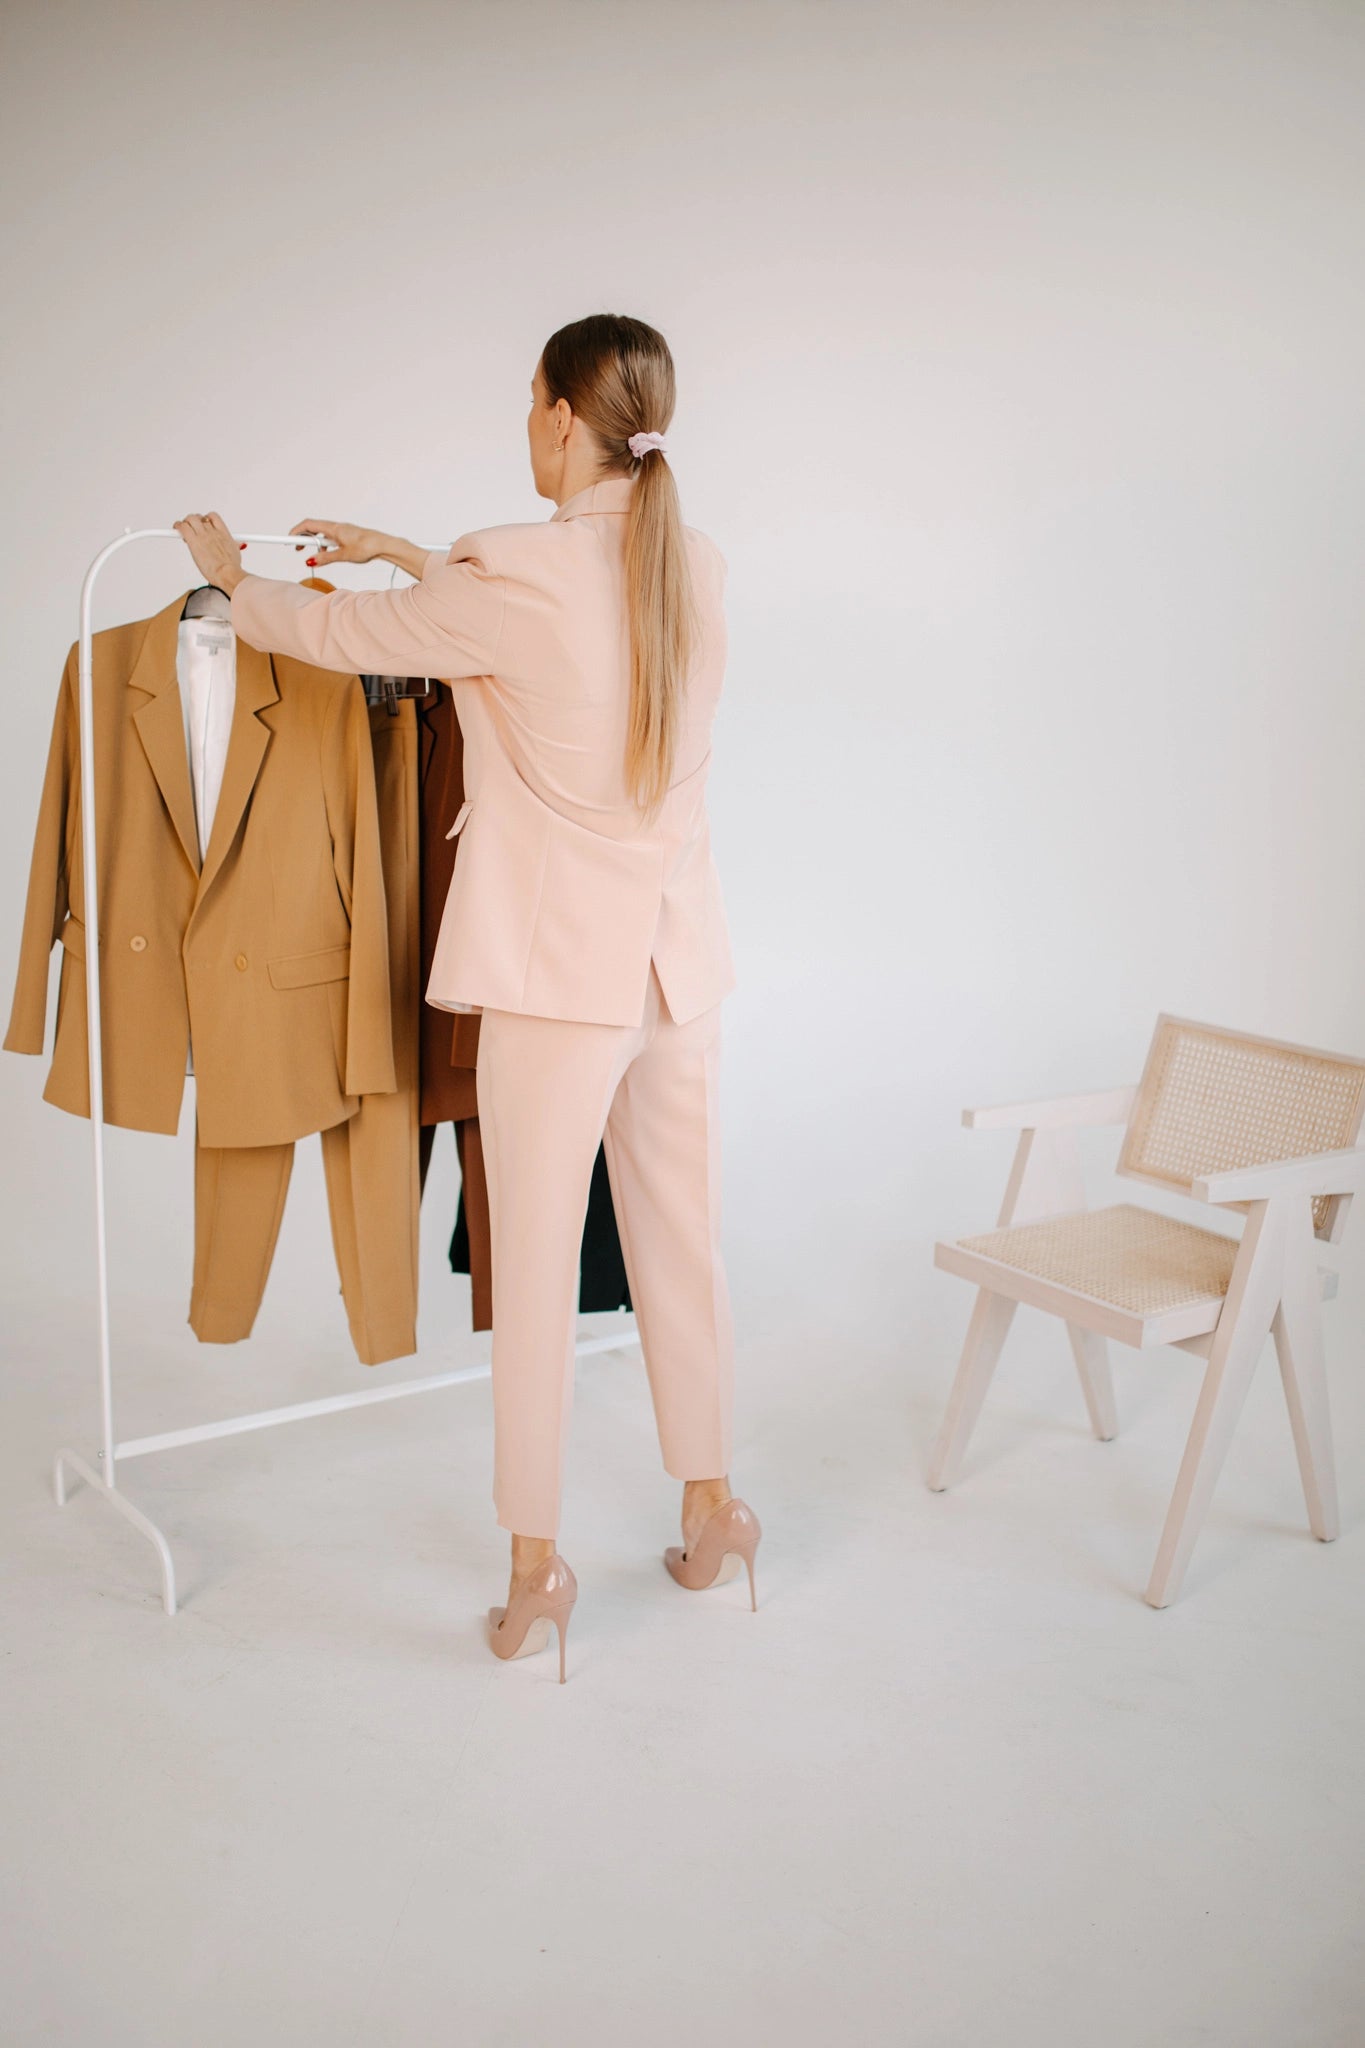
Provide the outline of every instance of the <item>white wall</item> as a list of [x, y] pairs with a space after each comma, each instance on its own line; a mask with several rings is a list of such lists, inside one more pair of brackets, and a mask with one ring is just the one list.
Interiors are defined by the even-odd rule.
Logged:
[[[688, 516], [729, 556], [732, 659], [712, 801], [743, 986], [729, 1006], [727, 1195], [735, 1294], [747, 1334], [773, 1341], [799, 1316], [852, 1345], [912, 1337], [918, 1386], [942, 1386], [966, 1299], [927, 1265], [932, 1235], [993, 1217], [1008, 1146], [957, 1129], [961, 1102], [1134, 1078], [1158, 1007], [1332, 1046], [1365, 1050], [1361, 516], [1365, 13], [1336, 4], [629, 4], [100, 6], [12, 9], [2, 138], [13, 205], [6, 288], [6, 744], [0, 759], [0, 957], [6, 1006], [48, 727], [85, 562], [116, 531], [211, 508], [257, 531], [330, 514], [430, 539], [551, 510], [532, 495], [524, 439], [527, 381], [546, 333], [592, 309], [628, 310], [660, 324], [676, 350], [683, 399], [670, 438]], [[52, 1287], [84, 1287], [91, 1233], [87, 1129], [39, 1100], [47, 1060], [2, 1060], [6, 1292], [37, 1317]], [[121, 1289], [165, 1298], [168, 1329], [182, 1330], [189, 1275], [189, 1104], [178, 1142], [114, 1134], [110, 1169]], [[271, 1301], [333, 1296], [319, 1175], [300, 1167]], [[96, 624], [147, 613], [197, 577], [174, 542], [111, 569]]]

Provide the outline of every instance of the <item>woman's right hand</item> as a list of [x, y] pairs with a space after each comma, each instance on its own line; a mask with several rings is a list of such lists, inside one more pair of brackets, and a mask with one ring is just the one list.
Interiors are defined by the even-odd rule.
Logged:
[[393, 543], [390, 536], [352, 524], [323, 519], [305, 519], [292, 526], [289, 533], [311, 536], [329, 543], [325, 548], [315, 545], [309, 564], [324, 570], [336, 563], [364, 564], [382, 556]]

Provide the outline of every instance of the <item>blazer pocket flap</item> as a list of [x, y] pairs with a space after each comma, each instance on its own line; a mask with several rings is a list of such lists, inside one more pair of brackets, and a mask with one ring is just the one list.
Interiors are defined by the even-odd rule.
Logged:
[[294, 988], [349, 977], [351, 946], [343, 945], [324, 949], [270, 959], [267, 964], [271, 983], [277, 989]]
[[84, 961], [86, 954], [84, 924], [79, 920], [68, 916], [60, 931], [59, 937], [63, 947], [75, 957]]

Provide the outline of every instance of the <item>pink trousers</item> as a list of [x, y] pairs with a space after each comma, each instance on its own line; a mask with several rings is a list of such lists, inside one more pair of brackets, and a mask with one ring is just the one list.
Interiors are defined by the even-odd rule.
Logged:
[[573, 1384], [579, 1253], [594, 1159], [604, 1136], [608, 1170], [665, 1469], [678, 1480], [720, 1476], [730, 1469], [733, 1399], [733, 1333], [727, 1284], [719, 1247], [720, 1175], [718, 1112], [719, 1007], [681, 1026], [674, 1024], [652, 968], [643, 1018], [638, 1027], [586, 1024], [484, 1009], [476, 1070], [478, 1102], [489, 1194], [493, 1307], [494, 1501], [499, 1525], [526, 1536], [557, 1536]]

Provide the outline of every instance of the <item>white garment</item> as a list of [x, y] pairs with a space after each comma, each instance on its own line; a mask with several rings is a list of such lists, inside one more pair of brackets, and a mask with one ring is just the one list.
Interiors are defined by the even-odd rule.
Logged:
[[[201, 865], [209, 842], [223, 776], [235, 702], [236, 674], [236, 636], [229, 622], [212, 618], [181, 619], [177, 639], [177, 675], [191, 779]], [[187, 1056], [187, 1074], [193, 1074], [192, 1047]]]

